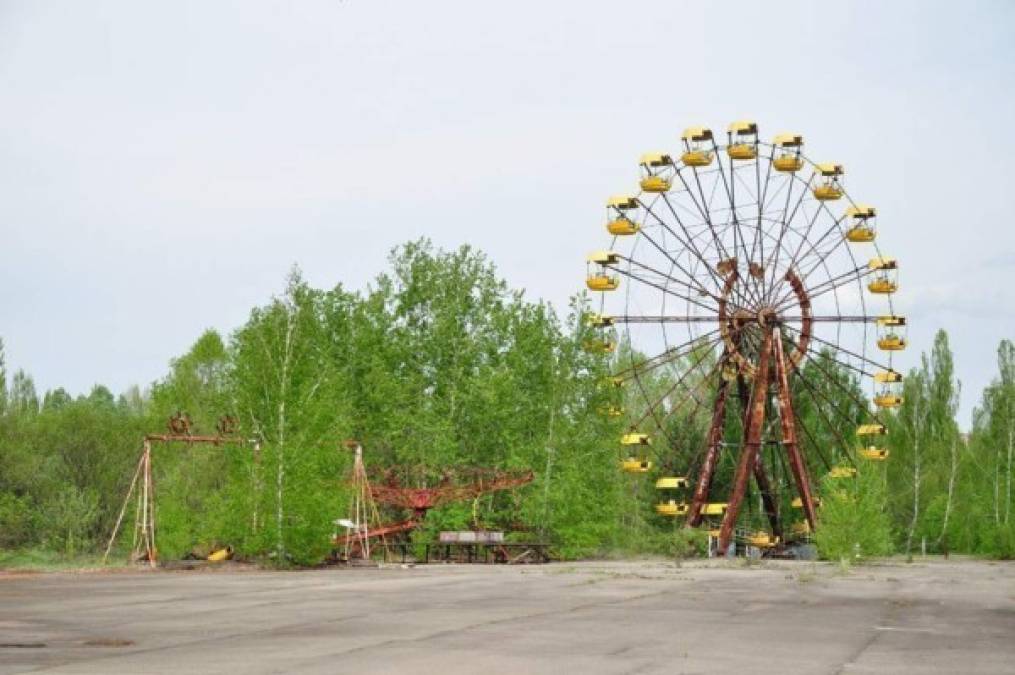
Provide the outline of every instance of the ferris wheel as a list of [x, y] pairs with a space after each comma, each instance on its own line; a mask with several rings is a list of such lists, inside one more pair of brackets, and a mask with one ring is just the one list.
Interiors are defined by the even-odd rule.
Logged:
[[[609, 354], [615, 370], [610, 382], [623, 392], [602, 413], [625, 418], [622, 470], [636, 474], [653, 472], [653, 459], [667, 458], [656, 486], [665, 497], [655, 508], [662, 517], [684, 517], [688, 526], [710, 525], [724, 551], [735, 538], [764, 548], [780, 548], [793, 534], [806, 535], [817, 525], [816, 477], [826, 470], [833, 478], [854, 476], [858, 461], [884, 461], [889, 453], [876, 442], [886, 431], [880, 412], [901, 405], [902, 375], [892, 368], [892, 355], [907, 347], [905, 318], [896, 314], [891, 299], [899, 287], [897, 261], [879, 251], [876, 208], [854, 201], [846, 191], [843, 165], [813, 162], [805, 155], [802, 135], [781, 133], [769, 143], [760, 141], [756, 122], [732, 123], [722, 141], [707, 127], [691, 127], [682, 133], [680, 151], [647, 153], [641, 157], [639, 191], [610, 198], [606, 206], [606, 229], [612, 238], [609, 248], [588, 255], [587, 288], [599, 295], [584, 348]], [[767, 526], [758, 532], [737, 525], [746, 497], [758, 495]], [[708, 426], [703, 438], [688, 441], [673, 422], [697, 417]], [[784, 533], [785, 505], [801, 510], [803, 518]], [[819, 429], [803, 426], [798, 409], [816, 410]], [[873, 395], [843, 412], [840, 401], [856, 399], [869, 386]], [[835, 437], [834, 452], [820, 440]], [[843, 435], [843, 416], [853, 425]], [[836, 385], [846, 394], [829, 395]]]

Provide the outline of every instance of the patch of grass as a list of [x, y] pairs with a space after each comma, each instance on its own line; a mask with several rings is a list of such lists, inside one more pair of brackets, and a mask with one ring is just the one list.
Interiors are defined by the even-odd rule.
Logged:
[[0, 570], [13, 571], [37, 571], [41, 572], [86, 569], [117, 568], [127, 566], [126, 562], [119, 558], [110, 557], [109, 561], [104, 565], [100, 554], [84, 554], [69, 556], [43, 549], [19, 549], [15, 550], [0, 550]]

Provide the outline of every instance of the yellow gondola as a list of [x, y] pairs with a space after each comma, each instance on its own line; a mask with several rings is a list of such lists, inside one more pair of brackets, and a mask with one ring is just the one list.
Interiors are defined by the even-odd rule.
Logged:
[[656, 511], [659, 515], [670, 517], [682, 516], [687, 514], [689, 507], [687, 503], [679, 502], [671, 499], [667, 501], [658, 503], [654, 506]]
[[589, 353], [602, 354], [614, 352], [617, 346], [616, 342], [608, 339], [596, 338], [590, 338], [583, 341], [582, 345], [584, 350]]
[[882, 423], [874, 423], [870, 424], [859, 425], [855, 433], [859, 437], [866, 436], [883, 435], [887, 435], [887, 429]]
[[898, 408], [903, 404], [904, 399], [901, 395], [890, 393], [879, 393], [873, 397], [873, 401], [876, 406], [880, 408], [887, 409]]
[[612, 196], [607, 202], [608, 217], [607, 228], [610, 233], [616, 236], [624, 236], [636, 234], [640, 228], [632, 219], [629, 212], [637, 209], [638, 201], [636, 197], [629, 195]]
[[728, 505], [727, 503], [705, 503], [701, 509], [701, 514], [708, 516], [720, 516], [724, 515], [727, 509]]
[[908, 343], [906, 337], [906, 321], [905, 317], [890, 315], [877, 317], [877, 324], [878, 333], [877, 344], [880, 349], [886, 351], [900, 351], [905, 349]]
[[682, 135], [685, 150], [680, 159], [685, 165], [695, 167], [702, 167], [710, 165], [713, 159], [712, 147], [714, 146], [712, 130], [704, 127], [692, 127], [685, 130]]
[[796, 172], [802, 168], [804, 161], [801, 154], [803, 143], [803, 138], [800, 134], [784, 133], [776, 136], [773, 141], [776, 155], [772, 163], [773, 167], [779, 172]]
[[885, 448], [874, 446], [868, 446], [859, 450], [859, 454], [866, 459], [874, 461], [883, 461], [887, 459], [889, 455], [889, 451]]
[[621, 439], [621, 444], [625, 446], [638, 445], [651, 445], [651, 438], [646, 434], [635, 432], [629, 432], [631, 433], [624, 434]]
[[673, 161], [670, 155], [663, 153], [646, 153], [640, 159], [640, 165], [644, 174], [640, 182], [640, 187], [644, 192], [653, 193], [664, 193], [669, 191], [672, 186], [671, 180], [661, 175], [660, 171], [673, 166]]
[[776, 546], [780, 543], [780, 539], [774, 535], [763, 531], [759, 531], [748, 535], [745, 539], [747, 544], [760, 548], [772, 548]]
[[874, 241], [876, 237], [876, 229], [875, 225], [876, 215], [876, 210], [873, 206], [863, 205], [858, 205], [847, 208], [846, 217], [850, 219], [850, 226], [846, 233], [846, 239], [851, 242], [856, 243], [868, 243]]
[[586, 278], [587, 287], [593, 291], [603, 291], [603, 292], [616, 290], [619, 286], [619, 278], [614, 275], [610, 275], [603, 273], [597, 273]]
[[874, 382], [877, 389], [874, 398], [874, 404], [880, 408], [896, 408], [902, 405], [902, 374], [892, 370], [879, 370], [874, 375]]
[[728, 126], [728, 136], [727, 155], [734, 160], [751, 160], [757, 158], [758, 128], [756, 123], [749, 121], [737, 121]]
[[811, 531], [809, 521], [798, 521], [791, 524], [791, 531], [794, 535], [803, 536], [809, 535]]
[[854, 478], [857, 474], [857, 470], [855, 467], [845, 466], [836, 466], [831, 469], [828, 474], [829, 477], [834, 479], [843, 478]]
[[642, 458], [629, 457], [622, 461], [622, 471], [629, 473], [646, 473], [650, 471], [652, 466], [652, 462]]
[[825, 163], [816, 165], [816, 175], [819, 179], [817, 183], [812, 190], [814, 197], [821, 201], [828, 201], [840, 199], [843, 195], [842, 178], [844, 171], [842, 165], [831, 163]]
[[678, 477], [665, 477], [659, 478], [656, 482], [656, 489], [680, 489], [687, 488], [689, 484], [687, 477], [680, 476]]
[[586, 323], [589, 327], [600, 328], [610, 327], [614, 325], [614, 319], [612, 316], [594, 313], [586, 315]]
[[890, 294], [898, 291], [898, 264], [896, 260], [892, 258], [877, 257], [870, 260], [868, 264], [868, 269], [877, 272], [868, 284], [868, 289], [871, 293], [878, 294]]
[[[801, 497], [797, 497], [792, 500], [791, 505], [792, 508], [802, 508], [803, 504]], [[813, 503], [815, 507], [819, 507], [821, 504], [820, 498], [813, 498]]]

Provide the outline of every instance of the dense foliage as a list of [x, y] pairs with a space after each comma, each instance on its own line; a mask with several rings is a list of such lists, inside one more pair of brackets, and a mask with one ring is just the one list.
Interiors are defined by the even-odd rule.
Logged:
[[[652, 478], [618, 473], [616, 442], [623, 422], [600, 413], [612, 404], [637, 412], [641, 393], [608, 386], [609, 357], [585, 353], [584, 300], [575, 298], [567, 318], [507, 287], [484, 256], [466, 247], [449, 253], [416, 241], [393, 252], [390, 269], [361, 293], [311, 288], [294, 270], [280, 296], [253, 310], [247, 322], [226, 339], [209, 330], [152, 387], [115, 396], [101, 385], [77, 398], [58, 388], [39, 396], [29, 375], [19, 370], [8, 376], [0, 344], [0, 548], [45, 548], [71, 554], [101, 550], [118, 516], [146, 433], [161, 432], [174, 411], [188, 411], [197, 432], [213, 433], [220, 415], [235, 415], [246, 444], [155, 446], [153, 464], [158, 496], [158, 547], [163, 557], [181, 557], [195, 547], [229, 543], [242, 555], [313, 564], [328, 554], [334, 519], [345, 516], [351, 455], [340, 443], [348, 437], [363, 441], [368, 465], [429, 468], [464, 466], [534, 470], [532, 485], [433, 510], [419, 538], [430, 538], [440, 529], [486, 526], [524, 532], [526, 538], [547, 540], [564, 556], [643, 551], [687, 555], [702, 543], [654, 514]], [[1015, 349], [1007, 340], [1000, 346], [998, 379], [984, 392], [970, 436], [960, 434], [954, 419], [959, 391], [945, 334], [940, 333], [929, 356], [906, 379], [906, 405], [889, 420], [891, 461], [864, 467], [852, 483], [822, 481], [826, 530], [817, 540], [829, 557], [880, 555], [892, 549], [966, 552], [1011, 557], [1015, 551], [1011, 508], [1015, 427]], [[801, 444], [826, 467], [841, 462], [854, 443], [853, 427], [865, 417], [858, 381], [825, 355], [806, 362], [794, 385], [800, 392]], [[674, 406], [655, 468], [668, 474], [684, 470], [689, 448], [700, 452], [709, 422], [708, 405]], [[673, 374], [645, 377], [638, 386], [666, 392]], [[715, 480], [727, 480], [733, 466], [725, 454]], [[755, 494], [747, 503], [750, 518], [762, 518]], [[693, 353], [675, 369], [688, 368]]]

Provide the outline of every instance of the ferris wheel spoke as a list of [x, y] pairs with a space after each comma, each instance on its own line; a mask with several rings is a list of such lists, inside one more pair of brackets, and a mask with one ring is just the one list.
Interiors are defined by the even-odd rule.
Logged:
[[730, 258], [729, 254], [723, 245], [717, 234], [709, 212], [705, 210], [707, 208], [703, 190], [695, 168], [694, 173], [695, 178], [701, 198], [701, 204], [695, 197], [681, 170], [677, 167], [676, 174], [681, 181], [704, 222], [710, 231], [718, 253], [724, 258]]
[[[829, 279], [808, 290], [808, 296], [811, 301], [837, 289], [848, 283], [861, 281], [875, 272], [867, 266], [861, 266], [850, 271]], [[785, 294], [774, 303], [776, 310], [784, 309], [792, 304], [796, 297], [795, 293], [791, 290]]]
[[[779, 259], [783, 249], [782, 243], [787, 231], [791, 231], [792, 223], [804, 200], [809, 193], [810, 179], [805, 183], [794, 175], [788, 180], [789, 186], [786, 197], [786, 202], [782, 216], [780, 230], [776, 245], [772, 254], [773, 260], [769, 263], [771, 267], [771, 273], [765, 296], [766, 300], [770, 300], [784, 280], [777, 278], [777, 270], [779, 266]], [[792, 186], [797, 182], [802, 183], [800, 193], [792, 210], [789, 209], [790, 197], [792, 193]], [[806, 230], [800, 238], [801, 242], [805, 241], [817, 217], [817, 213], [810, 221]], [[793, 258], [785, 269], [793, 269]]]
[[[704, 294], [718, 302], [720, 298], [713, 294], [703, 285], [686, 269], [662, 246], [643, 229], [642, 234], [643, 238], [645, 239], [674, 265], [684, 276], [695, 281], [695, 287], [689, 284], [666, 275], [667, 279], [676, 282], [692, 291], [694, 291]], [[642, 264], [629, 258], [627, 259], [642, 267]], [[671, 231], [674, 237], [683, 244], [683, 242]]]
[[626, 368], [616, 373], [614, 377], [624, 381], [632, 379], [639, 375], [646, 374], [659, 367], [675, 360], [691, 354], [694, 350], [710, 348], [723, 339], [720, 330], [716, 329], [703, 335], [692, 339], [680, 345], [670, 348], [659, 354], [644, 359], [637, 363], [632, 363]]
[[[812, 334], [810, 337], [811, 341], [817, 342], [837, 352], [841, 352], [857, 359], [863, 363], [885, 371], [891, 370], [891, 367], [877, 362], [866, 356], [847, 349], [837, 344]], [[854, 371], [861, 375], [873, 377], [874, 373], [868, 372], [862, 368], [843, 360], [838, 359], [834, 354], [830, 354], [829, 358], [846, 368]], [[810, 345], [807, 351], [813, 354], [821, 355], [827, 351], [819, 349], [816, 346]], [[784, 326], [799, 334], [800, 331], [790, 326]]]
[[621, 324], [673, 323], [717, 323], [721, 320], [718, 316], [690, 315], [619, 315], [609, 317], [614, 323]]
[[[837, 231], [841, 232], [840, 219], [834, 217], [823, 204], [815, 213], [801, 239], [797, 248], [788, 265], [788, 269], [793, 269], [813, 254], [818, 256], [817, 262], [805, 273], [801, 275], [801, 281], [806, 280], [811, 273], [823, 264], [827, 258], [846, 237], [841, 237], [839, 241], [835, 242], [831, 248], [823, 254], [817, 249], [831, 233]], [[833, 218], [833, 224], [820, 238], [813, 242], [808, 239], [811, 230], [822, 213], [826, 213]], [[808, 251], [802, 259], [800, 256], [805, 243], [809, 244]], [[778, 294], [782, 287], [782, 282], [772, 290], [772, 295]]]
[[[842, 419], [848, 422], [853, 420], [847, 412], [843, 412], [827, 393], [822, 392], [820, 388], [808, 381], [801, 370], [798, 366], [793, 368], [801, 383], [812, 393], [813, 397], [819, 397]], [[815, 409], [820, 413], [825, 424], [837, 438], [845, 456], [855, 468], [855, 463], [852, 451], [852, 446], [845, 439], [839, 431], [838, 427], [830, 418], [822, 405], [816, 404]]]
[[[700, 368], [711, 352], [710, 350], [704, 352], [700, 358], [692, 365], [687, 368], [684, 372], [665, 393], [654, 402], [649, 404], [648, 410], [631, 425], [631, 429], [635, 430], [651, 416], [661, 431], [665, 432], [662, 426], [662, 421], [676, 412], [691, 399], [696, 399], [693, 392], [711, 377], [717, 370], [721, 362], [719, 361], [706, 371], [698, 382], [692, 387], [688, 388], [684, 383], [689, 376]], [[656, 414], [656, 410], [681, 387], [690, 395], [681, 399], [678, 403], [663, 414], [661, 418]]]
[[[717, 312], [719, 307], [714, 307], [679, 293], [662, 284], [623, 268], [614, 267], [617, 272], [629, 278], [658, 289], [665, 293], [686, 301], [708, 312]], [[620, 258], [638, 266], [642, 270], [656, 275], [658, 279], [667, 284], [671, 282], [679, 284], [693, 291], [698, 291], [686, 283], [643, 263], [620, 255]], [[707, 297], [713, 297], [710, 293]]]
[[[800, 240], [796, 249], [790, 257], [786, 270], [794, 270], [799, 261], [799, 255], [805, 243], [807, 243], [811, 231], [814, 225], [821, 214], [820, 208], [808, 221], [807, 227], [801, 233], [787, 224], [787, 230], [793, 231]], [[767, 297], [770, 301], [773, 297], [777, 297], [784, 285], [786, 279], [782, 279], [774, 280], [769, 289]], [[778, 253], [773, 268], [778, 266]], [[813, 249], [816, 244], [812, 244], [811, 249]]]
[[799, 428], [803, 431], [805, 436], [810, 443], [812, 447], [816, 452], [824, 465], [827, 471], [832, 470], [832, 464], [828, 459], [821, 444], [817, 442], [805, 423], [801, 419], [797, 418], [796, 421]]
[[685, 246], [687, 250], [704, 265], [707, 270], [718, 287], [722, 285], [713, 267], [704, 257], [702, 253], [694, 242], [694, 238], [677, 213], [667, 194], [663, 193], [661, 196], [663, 201], [687, 239], [685, 241], [678, 236], [668, 225], [665, 221], [653, 212], [648, 211], [655, 219], [673, 235], [675, 239]]
[[[730, 180], [728, 181], [724, 167], [721, 153], [718, 146], [713, 138], [713, 151], [716, 158], [717, 167], [730, 208], [730, 215], [732, 220], [734, 256], [738, 256], [742, 248], [745, 260], [751, 260], [746, 246], [746, 242], [741, 228], [734, 195], [735, 191], [733, 184], [733, 162], [730, 160]], [[754, 302], [760, 301], [754, 278], [749, 276], [751, 280], [745, 287], [745, 292], [753, 297]]]

